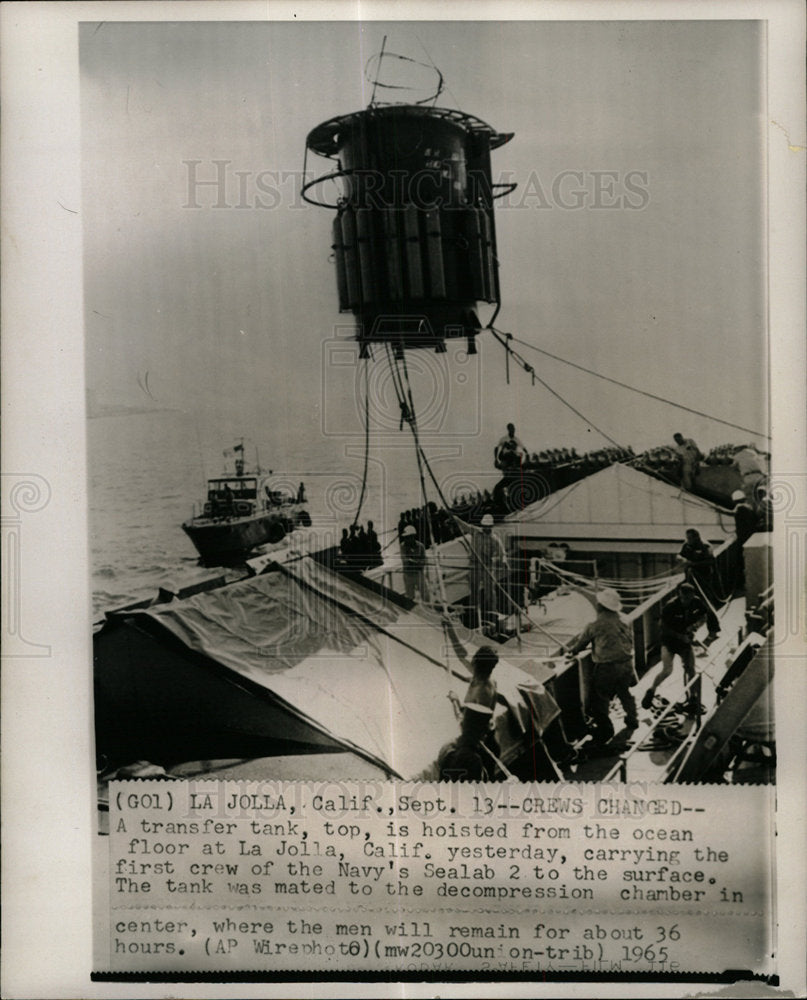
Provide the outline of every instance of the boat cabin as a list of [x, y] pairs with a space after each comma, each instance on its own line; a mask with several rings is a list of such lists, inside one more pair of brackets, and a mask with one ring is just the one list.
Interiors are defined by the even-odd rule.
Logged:
[[247, 516], [254, 513], [257, 499], [258, 483], [256, 477], [225, 477], [208, 480], [207, 500], [204, 505], [204, 516]]
[[232, 478], [212, 479], [208, 481], [208, 501], [223, 500], [227, 498], [227, 488], [231, 491], [235, 500], [255, 500], [257, 496], [257, 480], [253, 477], [243, 477], [241, 478]]

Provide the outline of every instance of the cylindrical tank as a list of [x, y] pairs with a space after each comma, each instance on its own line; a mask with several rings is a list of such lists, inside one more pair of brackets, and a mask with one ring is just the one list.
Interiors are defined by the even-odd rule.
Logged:
[[[466, 336], [471, 344], [480, 324], [476, 311], [478, 301], [499, 305], [499, 295], [493, 202], [502, 185], [493, 184], [489, 153], [513, 136], [496, 132], [481, 120], [454, 110], [411, 105], [370, 108], [323, 122], [307, 136], [307, 150], [336, 161], [337, 170], [304, 185], [303, 194], [309, 202], [336, 209], [332, 248], [335, 259], [340, 310], [355, 314], [358, 339], [363, 343], [391, 341], [407, 347], [431, 346], [442, 350], [444, 338]], [[326, 179], [338, 179], [342, 193], [333, 206], [312, 198], [311, 189]]]

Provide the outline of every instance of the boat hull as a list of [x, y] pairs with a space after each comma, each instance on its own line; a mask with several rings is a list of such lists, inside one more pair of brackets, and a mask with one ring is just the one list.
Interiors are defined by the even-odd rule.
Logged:
[[291, 530], [308, 520], [306, 512], [298, 509], [281, 514], [275, 512], [237, 518], [216, 519], [208, 518], [196, 518], [183, 524], [183, 529], [195, 546], [202, 560], [207, 564], [227, 563], [245, 556], [257, 546], [280, 543]]

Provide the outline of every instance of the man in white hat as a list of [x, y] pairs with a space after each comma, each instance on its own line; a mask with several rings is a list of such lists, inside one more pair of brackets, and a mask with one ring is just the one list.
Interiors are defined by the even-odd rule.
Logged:
[[422, 543], [418, 540], [416, 528], [412, 525], [407, 525], [402, 532], [401, 541], [401, 550], [405, 593], [410, 600], [414, 600], [417, 591], [421, 601], [429, 601], [429, 595], [425, 572], [426, 560], [426, 550]]
[[477, 609], [480, 627], [488, 633], [493, 624], [502, 591], [502, 582], [507, 570], [507, 560], [501, 541], [493, 534], [494, 518], [489, 512], [480, 519], [481, 530], [472, 533], [469, 569], [469, 586], [471, 605]]
[[608, 589], [597, 592], [597, 617], [567, 647], [568, 656], [574, 656], [591, 644], [594, 670], [587, 708], [592, 722], [594, 741], [601, 744], [607, 742], [615, 733], [609, 714], [610, 701], [614, 696], [618, 697], [625, 711], [625, 727], [634, 730], [638, 725], [636, 702], [629, 689], [638, 682], [633, 663], [633, 640], [631, 626], [621, 618], [621, 599], [616, 591]]
[[742, 480], [742, 486], [747, 500], [751, 505], [755, 502], [758, 488], [762, 485], [767, 477], [767, 463], [764, 455], [758, 451], [755, 445], [748, 445], [737, 450], [733, 455], [732, 466], [739, 474]]

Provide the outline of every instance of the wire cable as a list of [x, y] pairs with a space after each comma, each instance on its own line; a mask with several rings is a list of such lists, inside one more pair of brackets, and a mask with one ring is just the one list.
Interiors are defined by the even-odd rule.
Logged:
[[360, 496], [356, 513], [352, 523], [355, 526], [358, 522], [366, 492], [369, 462], [369, 359], [365, 357], [364, 362], [365, 401], [364, 416], [365, 442], [364, 443], [364, 464]]
[[595, 424], [580, 411], [578, 410], [536, 373], [533, 367], [516, 351], [509, 345], [508, 340], [513, 339], [511, 334], [504, 334], [490, 326], [488, 328], [496, 339], [505, 349], [508, 358], [510, 357], [531, 376], [533, 382], [537, 381], [585, 423], [616, 447], [621, 449], [622, 445]]
[[557, 361], [613, 384], [659, 402], [667, 404], [684, 411], [708, 419], [726, 426], [770, 440], [771, 435], [734, 423], [676, 402], [641, 389], [595, 371], [577, 363], [565, 359], [535, 345], [509, 334], [504, 335], [522, 345]]

